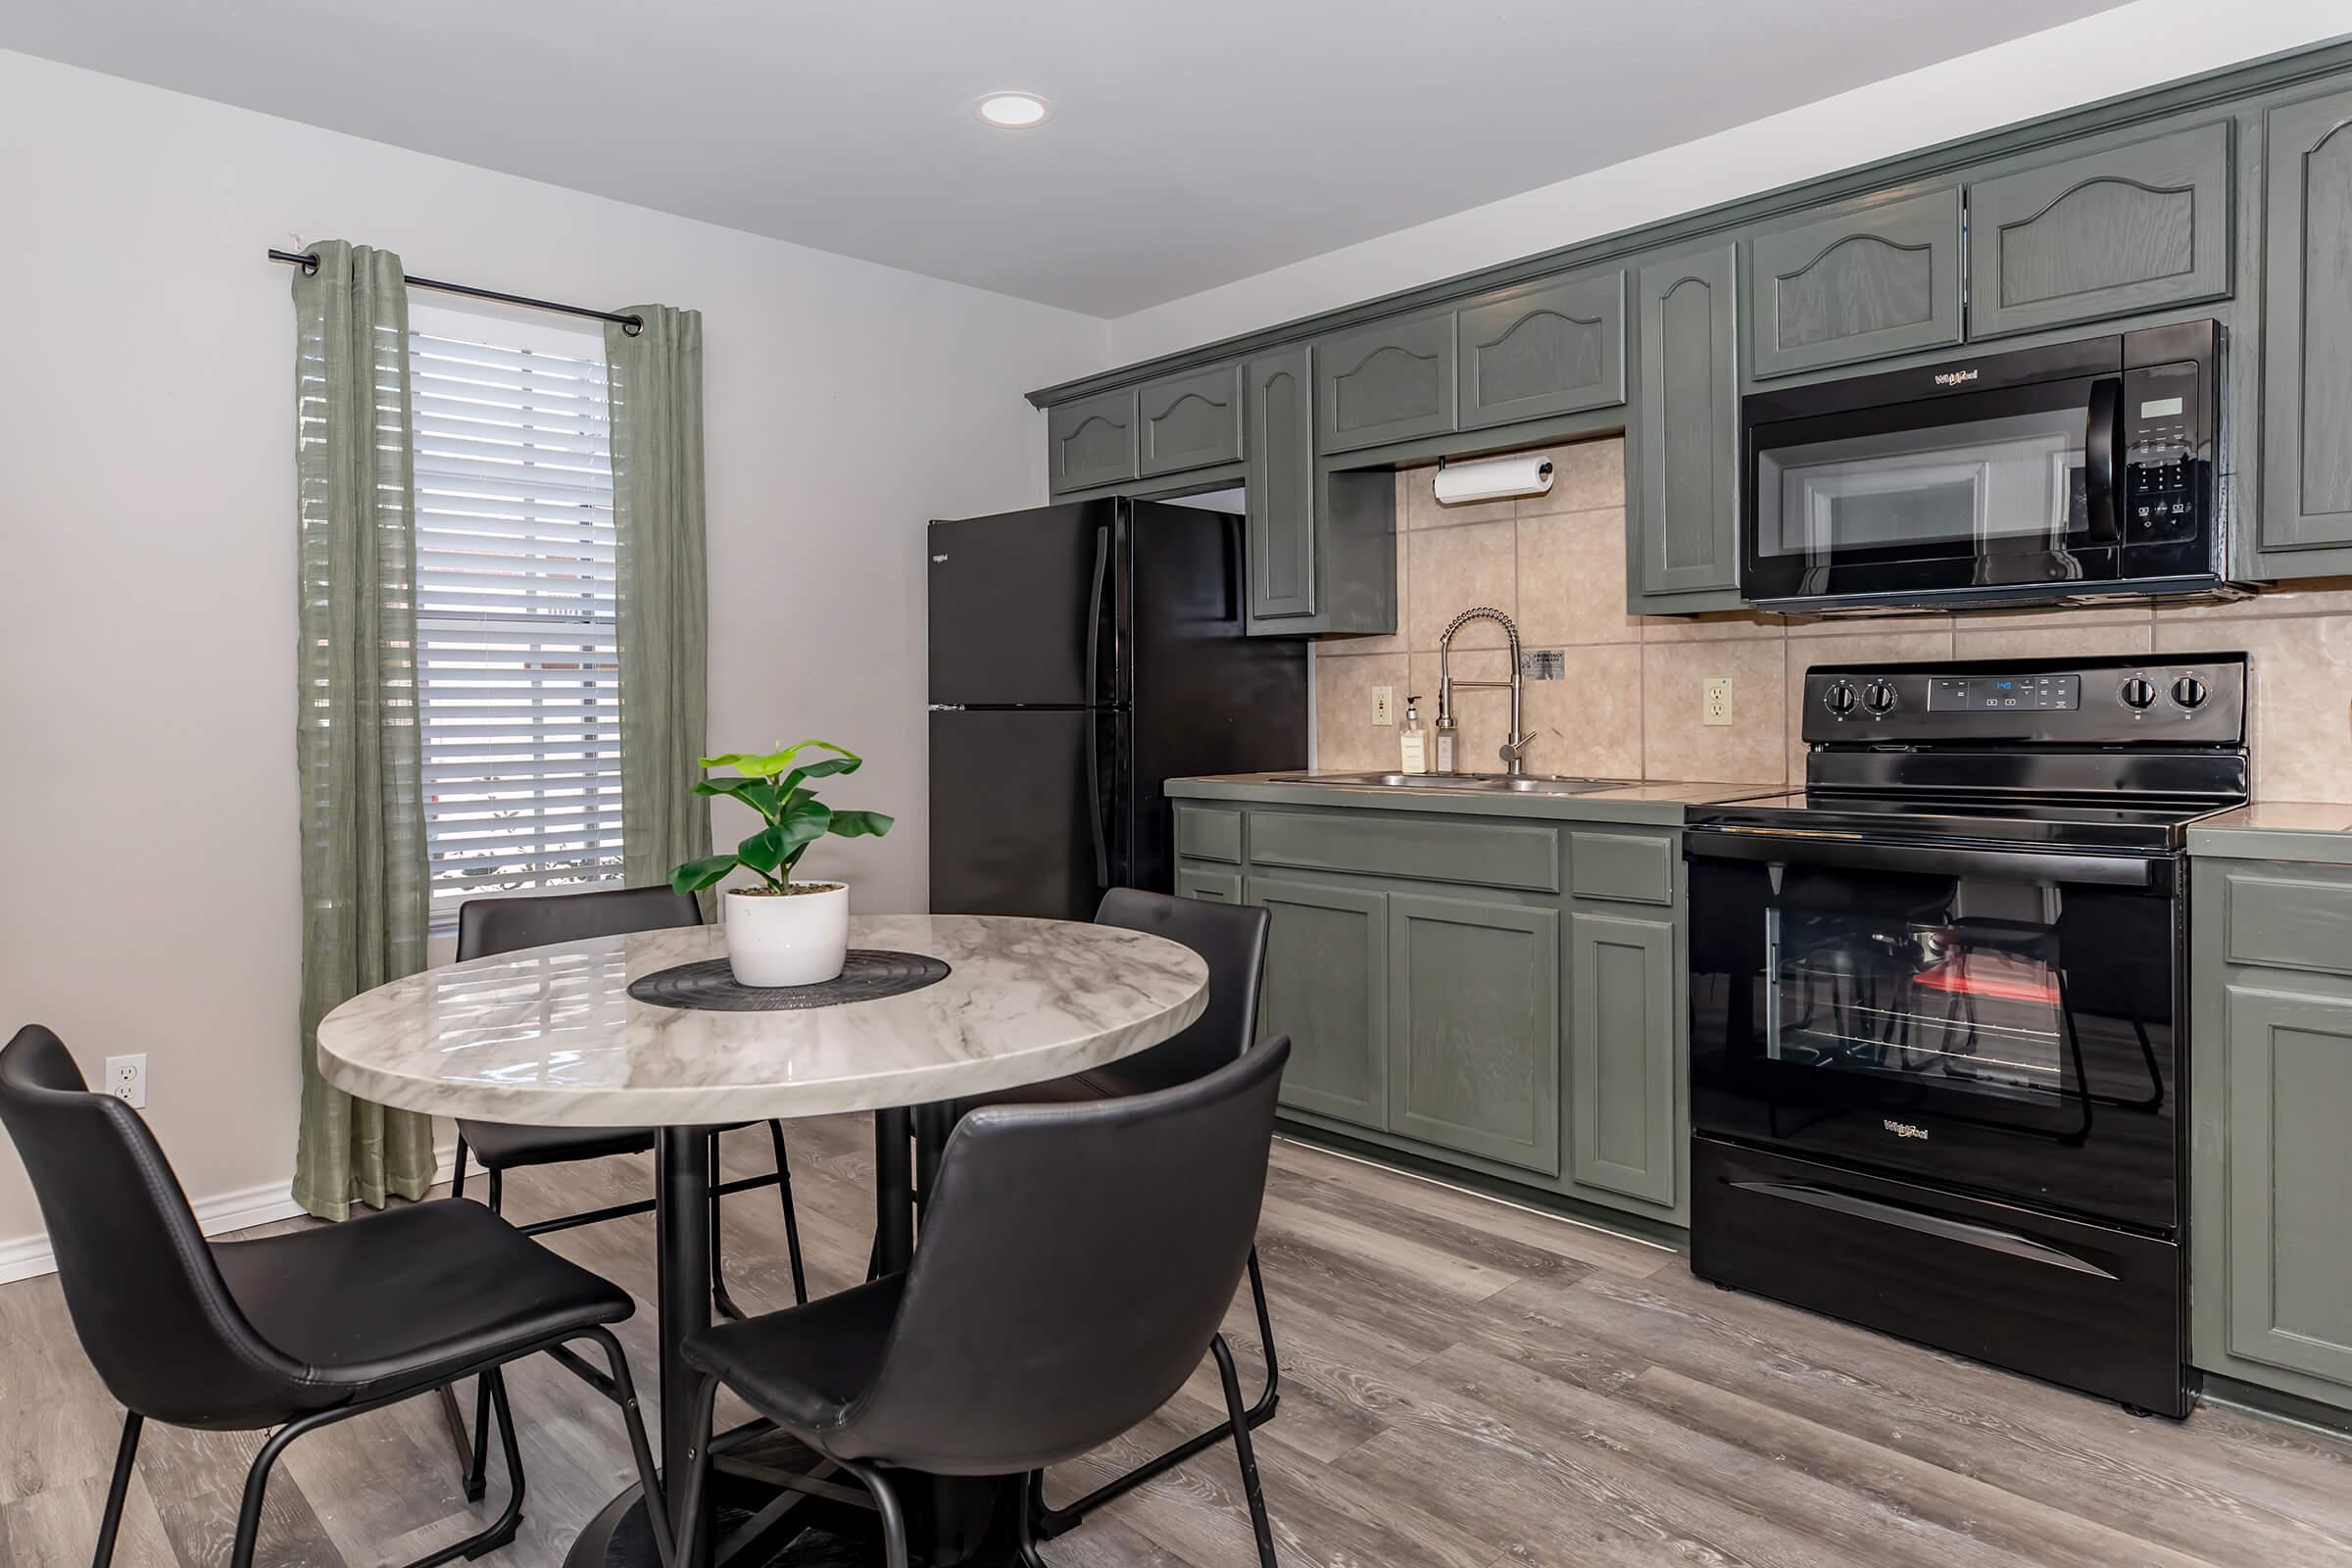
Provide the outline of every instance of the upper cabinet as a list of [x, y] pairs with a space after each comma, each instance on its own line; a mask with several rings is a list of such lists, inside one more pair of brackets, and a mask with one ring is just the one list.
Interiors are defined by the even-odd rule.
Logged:
[[1140, 389], [1140, 475], [1150, 477], [1239, 462], [1243, 456], [1243, 368], [1237, 364], [1147, 383]]
[[1614, 268], [1507, 290], [1467, 304], [1456, 315], [1455, 335], [1458, 360], [1459, 428], [1471, 429], [1616, 406], [1625, 402], [1625, 272]]
[[2227, 297], [2230, 290], [2230, 123], [2226, 119], [1973, 183], [1970, 187], [1970, 335], [1981, 339]]
[[1635, 613], [1673, 613], [1733, 608], [1738, 605], [1739, 453], [1736, 279], [1733, 247], [1726, 246], [1645, 266], [1639, 273], [1640, 401], [1629, 434], [1629, 603]]
[[1055, 406], [1048, 414], [1051, 490], [1056, 494], [1135, 479], [1138, 472], [1137, 391], [1130, 387]]
[[1309, 353], [1303, 347], [1284, 350], [1252, 361], [1246, 367], [1249, 457], [1246, 481], [1248, 516], [1249, 618], [1251, 623], [1315, 614], [1317, 564]]
[[1963, 337], [1963, 223], [1959, 188], [1955, 186], [1921, 194], [1856, 203], [1759, 235], [1746, 246], [1746, 284], [1751, 329], [1750, 375], [1762, 379], [1960, 343]]
[[2268, 115], [2261, 521], [2257, 543], [2263, 554], [2352, 545], [2352, 281], [2346, 274], [2352, 252], [2352, 89], [2276, 107]]
[[1453, 430], [1456, 413], [1456, 362], [1453, 309], [1447, 308], [1319, 340], [1315, 344], [1318, 453], [1357, 450]]

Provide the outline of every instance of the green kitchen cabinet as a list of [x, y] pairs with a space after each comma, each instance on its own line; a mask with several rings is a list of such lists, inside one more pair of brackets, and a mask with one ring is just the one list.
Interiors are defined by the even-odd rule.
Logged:
[[1317, 453], [1324, 456], [1451, 431], [1455, 427], [1457, 387], [1454, 310], [1448, 307], [1320, 339], [1314, 343]]
[[1743, 250], [1751, 375], [1758, 380], [1956, 344], [1963, 340], [1963, 217], [1957, 185], [1927, 192], [1866, 199], [1759, 233]]
[[1390, 1130], [1446, 1150], [1479, 1155], [1550, 1177], [1561, 1171], [1558, 914], [1554, 910], [1469, 897], [1393, 894], [1390, 898]]
[[1281, 1103], [1366, 1128], [1385, 1128], [1388, 1122], [1389, 895], [1354, 887], [1250, 875], [1243, 884], [1245, 902], [1267, 909], [1270, 921], [1259, 1037], [1290, 1036], [1292, 1054], [1281, 1092]]
[[2352, 1228], [2344, 1222], [2345, 1194], [2352, 1193], [2352, 1143], [2343, 1134], [2343, 1107], [2352, 1103], [2352, 866], [2197, 857], [2192, 872], [2190, 1105], [2194, 1114], [2190, 1165], [2191, 1336], [2194, 1364], [2245, 1384], [2352, 1411]]
[[1739, 388], [1735, 250], [1728, 245], [1643, 266], [1639, 272], [1639, 401], [1629, 432], [1629, 611], [1634, 613], [1679, 613], [1736, 608], [1739, 596]]
[[2267, 115], [2267, 193], [2263, 336], [2262, 482], [2257, 567], [2266, 576], [2330, 575], [2352, 570], [2352, 282], [2346, 258], [2352, 258], [2352, 89], [2274, 106]]
[[1056, 495], [1134, 480], [1138, 474], [1137, 391], [1131, 387], [1056, 406], [1048, 411], [1051, 490]]
[[2226, 298], [2231, 290], [2231, 122], [2222, 119], [1976, 181], [1968, 187], [1970, 266], [1969, 336], [1988, 338]]
[[1317, 462], [1314, 451], [1313, 355], [1299, 345], [1253, 360], [1243, 368], [1246, 432], [1248, 627], [1251, 635], [1388, 634], [1396, 628], [1394, 479], [1388, 471], [1347, 471]]
[[1456, 313], [1458, 426], [1466, 430], [1618, 406], [1625, 402], [1626, 276], [1619, 267], [1507, 290], [1469, 302]]
[[1242, 461], [1244, 448], [1243, 366], [1235, 364], [1149, 382], [1139, 389], [1139, 474], [1146, 479]]
[[1675, 1203], [1688, 1134], [1677, 1101], [1682, 988], [1675, 981], [1675, 922], [1669, 917], [1579, 908], [1569, 916], [1569, 975], [1570, 1174], [1581, 1187], [1669, 1208]]

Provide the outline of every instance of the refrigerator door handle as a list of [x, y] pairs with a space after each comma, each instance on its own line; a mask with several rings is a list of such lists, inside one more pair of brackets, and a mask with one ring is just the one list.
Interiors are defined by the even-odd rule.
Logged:
[[1090, 706], [1103, 702], [1100, 682], [1101, 631], [1108, 556], [1109, 530], [1106, 526], [1096, 529], [1094, 561], [1087, 634], [1086, 678], [1087, 683], [1085, 700]]
[[1100, 724], [1106, 715], [1098, 710], [1090, 712], [1086, 745], [1089, 815], [1096, 868], [1096, 887], [1105, 889], [1110, 885], [1109, 858], [1105, 816], [1108, 804], [1103, 797], [1100, 760]]

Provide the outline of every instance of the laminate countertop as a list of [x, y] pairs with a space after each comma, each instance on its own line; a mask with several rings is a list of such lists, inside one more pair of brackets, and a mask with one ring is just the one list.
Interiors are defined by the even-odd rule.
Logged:
[[1672, 781], [1625, 781], [1590, 793], [1574, 795], [1313, 782], [1300, 770], [1175, 778], [1164, 789], [1175, 799], [1356, 808], [1366, 809], [1680, 827], [1688, 808], [1783, 793], [1788, 786], [1780, 782], [1740, 783]]
[[2267, 802], [2253, 804], [2203, 819], [2191, 825], [2186, 838], [2191, 856], [2352, 865], [2352, 804]]

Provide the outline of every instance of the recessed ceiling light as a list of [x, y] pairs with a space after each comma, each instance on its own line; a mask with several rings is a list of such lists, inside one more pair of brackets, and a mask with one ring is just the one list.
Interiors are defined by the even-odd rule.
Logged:
[[983, 121], [992, 125], [1004, 128], [1024, 128], [1042, 123], [1050, 117], [1051, 108], [1043, 98], [1028, 92], [1002, 92], [988, 95], [977, 102], [976, 112]]

